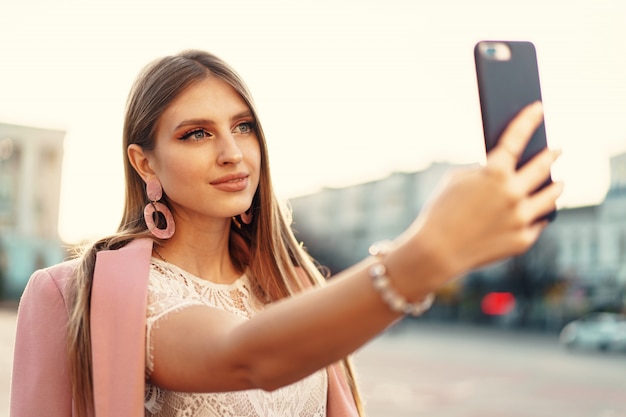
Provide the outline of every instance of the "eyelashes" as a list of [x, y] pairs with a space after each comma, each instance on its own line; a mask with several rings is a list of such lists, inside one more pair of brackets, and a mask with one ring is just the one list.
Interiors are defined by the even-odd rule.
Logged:
[[249, 122], [243, 122], [239, 124], [235, 127], [235, 130], [239, 130], [239, 132], [237, 133], [246, 134], [254, 133], [256, 130], [256, 123], [252, 121], [247, 121]]
[[194, 140], [201, 140], [212, 136], [212, 134], [206, 130], [202, 128], [197, 128], [187, 132], [178, 138], [178, 139], [183, 140], [193, 139]]
[[[211, 132], [204, 128], [195, 128], [186, 132], [182, 135], [177, 138], [180, 140], [187, 140], [191, 139], [196, 141], [213, 138], [214, 136]], [[253, 121], [247, 121], [237, 124], [230, 133], [237, 134], [248, 135], [256, 132], [256, 123]]]

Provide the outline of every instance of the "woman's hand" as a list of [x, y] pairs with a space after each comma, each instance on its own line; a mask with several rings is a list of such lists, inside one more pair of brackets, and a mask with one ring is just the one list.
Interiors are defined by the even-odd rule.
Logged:
[[563, 184], [555, 182], [535, 193], [549, 176], [551, 166], [560, 153], [546, 149], [538, 154], [520, 169], [516, 171], [516, 165], [528, 141], [543, 119], [542, 105], [538, 102], [525, 107], [509, 125], [501, 137], [497, 146], [488, 154], [486, 166], [453, 171], [441, 185], [439, 191], [423, 210], [414, 224], [396, 242], [396, 248], [390, 255], [388, 261], [391, 276], [413, 277], [420, 276], [429, 277], [429, 282], [418, 282], [422, 289], [414, 288], [414, 294], [423, 294], [425, 289], [434, 290], [455, 276], [499, 259], [525, 252], [538, 239], [547, 222], [537, 220], [556, 208], [556, 200], [562, 192]]

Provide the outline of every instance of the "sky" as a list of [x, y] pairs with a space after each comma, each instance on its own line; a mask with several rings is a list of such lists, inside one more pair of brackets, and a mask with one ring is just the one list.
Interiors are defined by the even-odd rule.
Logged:
[[609, 157], [626, 151], [626, 2], [619, 0], [528, 0], [524, 1], [408, 0], [229, 0], [180, 0], [176, 1], [140, 0], [1, 0], [0, 7], [0, 122], [66, 130], [59, 225], [60, 238], [70, 243], [114, 233], [120, 219], [123, 201], [123, 177], [121, 135], [124, 107], [129, 88], [141, 68], [153, 59], [194, 47], [215, 53], [236, 68], [252, 91], [268, 141], [272, 175], [278, 196], [285, 199], [315, 192], [323, 187], [341, 187], [385, 177], [393, 172], [423, 170], [436, 160], [457, 163], [484, 162], [485, 157], [473, 58], [473, 44], [482, 39], [529, 40], [537, 47], [549, 146], [564, 151], [552, 174], [566, 183], [560, 208], [601, 203], [609, 184]]

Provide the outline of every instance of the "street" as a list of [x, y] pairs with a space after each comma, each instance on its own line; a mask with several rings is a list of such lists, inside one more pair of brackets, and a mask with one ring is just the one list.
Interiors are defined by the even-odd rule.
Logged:
[[412, 322], [390, 331], [386, 335], [375, 340], [356, 354], [355, 362], [359, 371], [361, 387], [369, 417], [400, 417], [417, 416], [440, 417], [493, 417], [497, 416], [518, 417], [626, 417], [626, 354], [613, 352], [605, 353], [584, 351], [566, 352], [558, 345], [556, 336], [522, 333], [489, 328], [480, 328]]
[[[626, 417], [626, 353], [567, 352], [558, 347], [555, 335], [536, 335], [494, 329], [412, 322], [398, 325], [357, 352], [355, 358], [357, 373], [369, 417], [497, 417]], [[11, 363], [15, 326], [15, 309], [0, 309], [0, 417], [8, 417]]]

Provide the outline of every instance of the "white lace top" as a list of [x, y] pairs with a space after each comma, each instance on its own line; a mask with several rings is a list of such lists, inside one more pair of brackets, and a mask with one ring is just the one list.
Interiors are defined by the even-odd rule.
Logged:
[[[322, 370], [298, 382], [271, 392], [267, 392], [259, 389], [231, 392], [213, 393], [189, 393], [166, 391], [146, 382], [145, 413], [147, 417], [239, 417], [247, 416], [256, 417], [326, 417], [327, 385], [327, 373]], [[153, 258], [150, 271], [147, 306], [146, 374], [149, 378], [154, 368], [153, 357], [152, 332], [168, 314], [195, 305], [205, 305], [219, 308], [245, 318], [249, 318], [264, 308], [263, 304], [253, 290], [250, 280], [246, 274], [230, 285], [218, 284], [198, 278], [175, 266]]]

